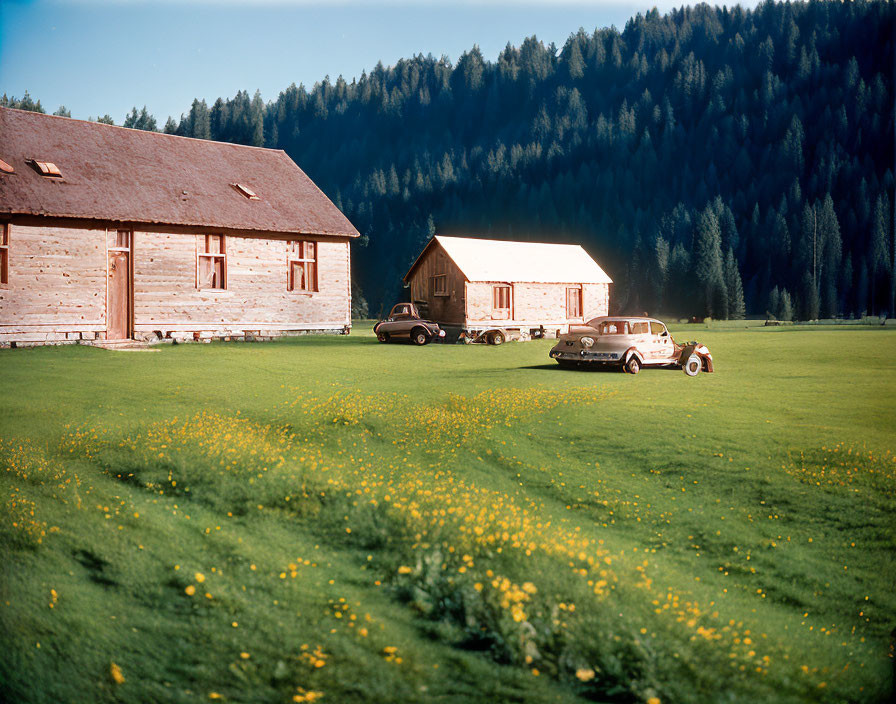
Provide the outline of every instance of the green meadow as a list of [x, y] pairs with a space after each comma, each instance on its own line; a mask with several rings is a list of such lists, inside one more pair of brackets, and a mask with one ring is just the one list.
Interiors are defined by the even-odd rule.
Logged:
[[640, 374], [562, 370], [548, 359], [548, 340], [499, 346], [379, 345], [365, 323], [349, 337], [308, 337], [267, 344], [222, 343], [115, 352], [83, 347], [2, 350], [0, 362], [0, 699], [11, 702], [646, 702], [887, 702], [893, 687], [890, 632], [896, 624], [896, 335], [892, 330], [856, 327], [722, 328], [673, 326], [674, 336], [704, 341], [713, 353], [717, 373], [690, 378], [676, 370], [645, 370]]

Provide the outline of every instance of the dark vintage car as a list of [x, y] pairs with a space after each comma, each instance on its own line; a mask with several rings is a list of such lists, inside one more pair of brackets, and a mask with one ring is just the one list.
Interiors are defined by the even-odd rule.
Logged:
[[658, 320], [642, 317], [605, 316], [593, 319], [583, 326], [571, 326], [569, 333], [562, 335], [549, 354], [562, 366], [599, 365], [616, 366], [629, 373], [636, 374], [645, 366], [681, 368], [690, 376], [696, 376], [700, 371], [713, 372], [713, 362], [711, 354], [706, 346], [696, 342], [676, 343], [664, 324]]
[[393, 306], [388, 318], [376, 323], [374, 330], [378, 340], [383, 343], [399, 339], [409, 340], [417, 345], [424, 345], [435, 339], [445, 338], [445, 331], [441, 329], [437, 323], [422, 319], [416, 306], [412, 303], [400, 303]]

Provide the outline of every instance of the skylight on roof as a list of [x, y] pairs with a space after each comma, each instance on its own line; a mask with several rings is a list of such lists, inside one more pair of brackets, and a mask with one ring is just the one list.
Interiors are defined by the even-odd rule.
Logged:
[[14, 173], [15, 171], [14, 167], [9, 164], [1, 159], [0, 160], [0, 172], [9, 173]]
[[62, 176], [61, 172], [55, 163], [35, 160], [31, 160], [30, 163], [41, 175], [51, 178], [61, 178]]
[[250, 200], [260, 200], [260, 199], [253, 190], [244, 185], [237, 183], [233, 183], [231, 186], [243, 195]]

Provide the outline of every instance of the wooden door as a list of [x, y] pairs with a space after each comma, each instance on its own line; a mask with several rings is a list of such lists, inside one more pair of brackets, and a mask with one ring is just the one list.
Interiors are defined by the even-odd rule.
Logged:
[[131, 289], [130, 274], [130, 233], [118, 232], [116, 246], [108, 249], [107, 296], [106, 321], [107, 323], [106, 340], [128, 339], [130, 332], [130, 293]]

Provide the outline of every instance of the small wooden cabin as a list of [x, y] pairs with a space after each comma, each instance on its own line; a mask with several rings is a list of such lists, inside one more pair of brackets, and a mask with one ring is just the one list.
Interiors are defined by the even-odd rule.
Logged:
[[435, 236], [427, 244], [403, 279], [410, 288], [410, 298], [424, 308], [426, 316], [448, 328], [475, 334], [491, 329], [502, 329], [523, 338], [541, 335], [552, 336], [568, 331], [569, 324], [580, 324], [594, 317], [607, 314], [611, 280], [595, 261], [579, 245], [536, 243]]
[[10, 109], [0, 107], [0, 345], [133, 340], [236, 338], [253, 339], [315, 331], [346, 333], [350, 330], [350, 241], [360, 233], [283, 151], [186, 138]]

